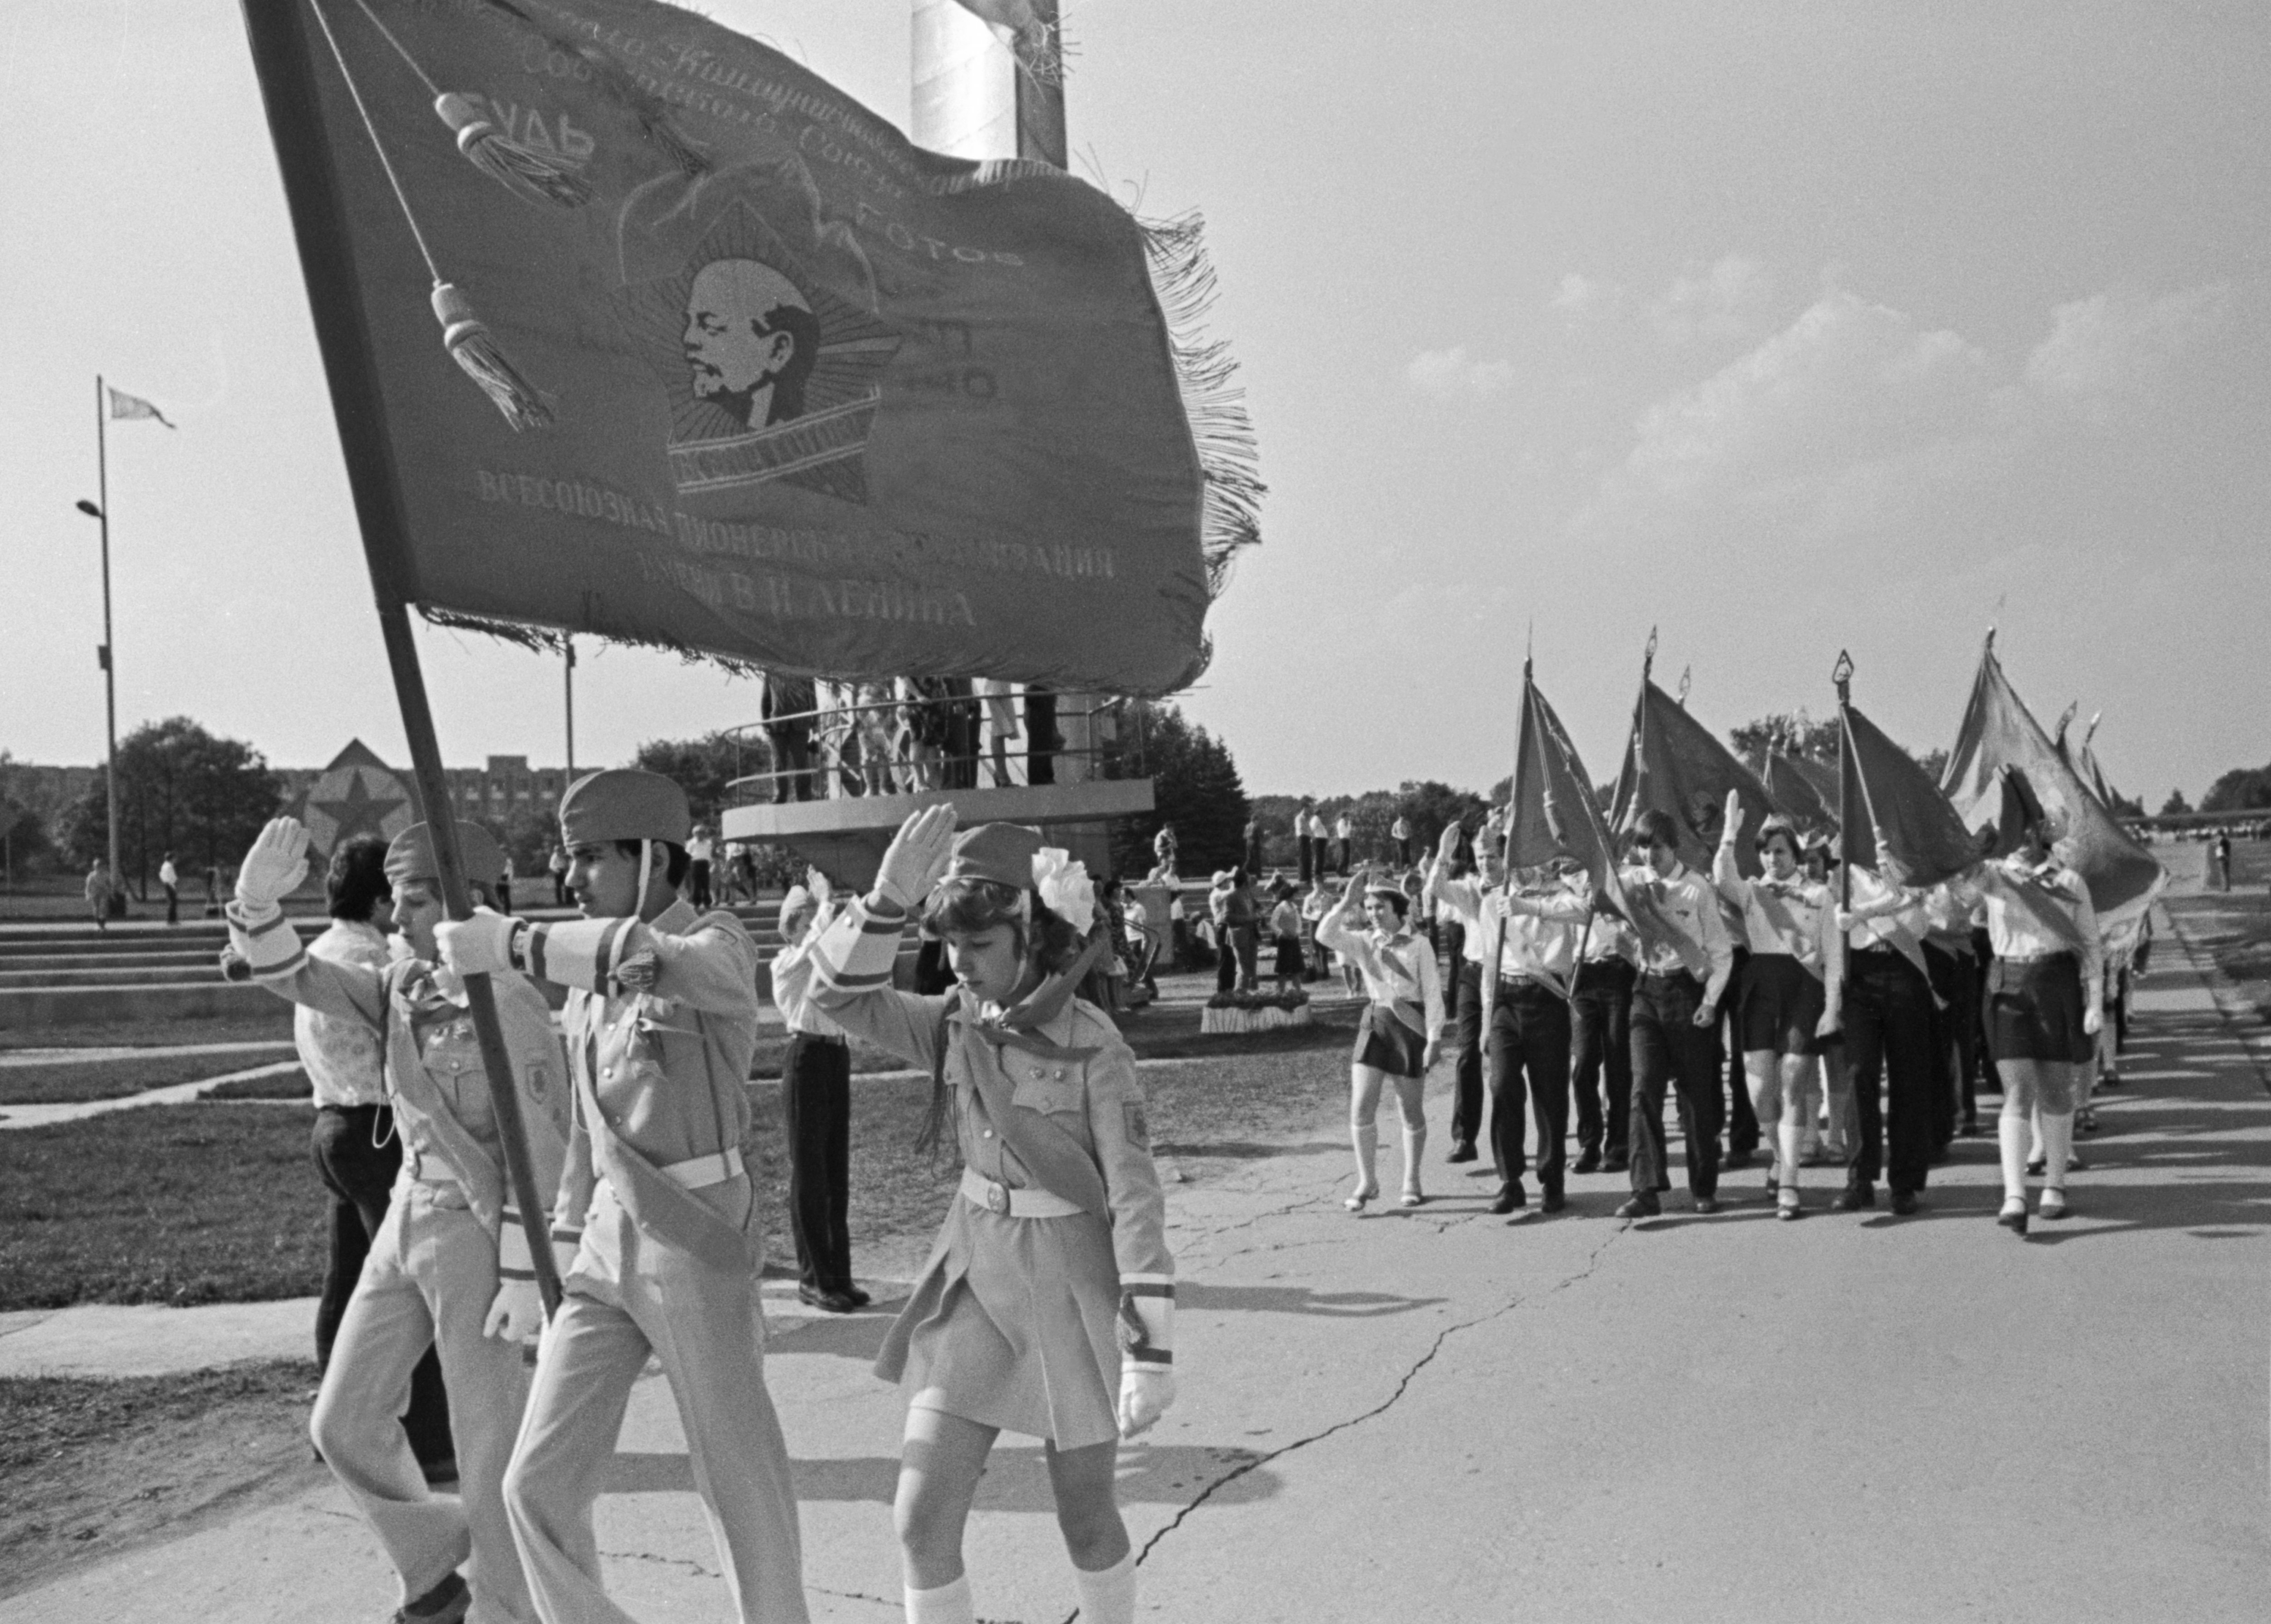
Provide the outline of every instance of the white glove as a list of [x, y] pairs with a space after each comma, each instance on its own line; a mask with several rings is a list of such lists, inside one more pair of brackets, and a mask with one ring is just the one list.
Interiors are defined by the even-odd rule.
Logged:
[[265, 920], [302, 883], [307, 874], [309, 836], [305, 827], [295, 819], [282, 816], [268, 822], [242, 860], [235, 883], [235, 896], [242, 912], [253, 920]]
[[1124, 1364], [1116, 1419], [1122, 1439], [1132, 1439], [1150, 1428], [1173, 1403], [1177, 1394], [1176, 1380], [1171, 1367], [1130, 1362]]
[[875, 890], [884, 899], [910, 911], [924, 900], [950, 860], [957, 820], [952, 805], [942, 803], [912, 813], [893, 838], [878, 870]]
[[460, 976], [505, 971], [511, 968], [510, 952], [513, 934], [522, 921], [484, 907], [476, 909], [466, 921], [443, 921], [436, 927], [437, 951], [443, 966]]
[[2093, 1004], [2085, 1009], [2082, 1021], [2083, 1030], [2086, 1035], [2096, 1036], [2101, 1032], [2103, 1021], [2103, 1011], [2100, 1006]]
[[533, 1280], [509, 1279], [502, 1282], [482, 1326], [484, 1336], [517, 1343], [536, 1336], [545, 1324], [540, 1289]]

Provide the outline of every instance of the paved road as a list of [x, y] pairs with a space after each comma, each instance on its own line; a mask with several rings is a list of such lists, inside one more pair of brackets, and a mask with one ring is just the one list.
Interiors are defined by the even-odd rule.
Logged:
[[[1172, 1198], [1183, 1275], [1185, 1396], [1152, 1444], [1127, 1454], [1122, 1497], [1144, 1556], [1145, 1615], [1172, 1620], [2135, 1620], [2261, 1617], [2271, 1586], [2265, 1361], [2271, 1337], [2260, 1249], [2271, 1197], [2271, 1107], [2262, 1064], [2175, 951], [2141, 997], [2128, 1091], [2107, 1098], [2071, 1218], [2020, 1242], [1992, 1223], [1999, 1196], [1990, 1141], [1962, 1142], [1915, 1218], [1819, 1213], [1795, 1225], [1773, 1222], [1755, 1171], [1735, 1175], [1726, 1211], [1626, 1225], [1606, 1217], [1620, 1194], [1608, 1178], [1575, 1180], [1569, 1215], [1510, 1225], [1484, 1213], [1480, 1181], [1432, 1168], [1447, 1196], [1415, 1215], [1344, 1216], [1337, 1122], [1261, 1161], [1188, 1159]], [[0, 1619], [326, 1620], [381, 1612], [387, 1594], [373, 1546], [314, 1479], [294, 1496], [0, 1604]], [[900, 1407], [865, 1369], [884, 1322], [877, 1315], [807, 1322], [776, 1337], [770, 1368], [799, 1469], [808, 1577], [818, 1618], [882, 1622], [898, 1616], [889, 1512]], [[666, 1393], [642, 1382], [600, 1511], [617, 1592], [650, 1620], [726, 1617]], [[981, 1618], [1063, 1620], [1074, 1605], [1037, 1449], [1020, 1444], [996, 1456], [968, 1541]]]

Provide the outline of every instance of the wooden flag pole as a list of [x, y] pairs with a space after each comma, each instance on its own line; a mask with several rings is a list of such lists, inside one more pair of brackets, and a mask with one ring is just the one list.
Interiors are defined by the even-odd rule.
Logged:
[[1854, 666], [1849, 653], [1842, 650], [1832, 673], [1838, 697], [1840, 726], [1839, 749], [1840, 908], [1850, 912], [1851, 898], [1851, 829], [1849, 786], [1850, 782], [1850, 689]]
[[[383, 400], [356, 270], [346, 251], [349, 233], [342, 201], [335, 190], [329, 143], [318, 111], [302, 12], [297, 0], [243, 0], [244, 19], [293, 223], [371, 577], [382, 634], [408, 742], [421, 810], [430, 827], [446, 913], [461, 921], [472, 913], [450, 798], [406, 605], [415, 600], [414, 579], [391, 456], [383, 434]], [[548, 1241], [549, 1192], [538, 1190], [510, 1060], [488, 976], [475, 973], [463, 979], [508, 1174], [547, 1315], [557, 1308], [562, 1288]]]

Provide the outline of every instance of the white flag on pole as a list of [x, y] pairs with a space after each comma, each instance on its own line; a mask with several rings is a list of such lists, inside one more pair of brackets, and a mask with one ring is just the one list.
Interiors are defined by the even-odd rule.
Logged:
[[152, 402], [107, 385], [109, 400], [109, 414], [112, 420], [154, 419], [170, 429], [175, 428]]

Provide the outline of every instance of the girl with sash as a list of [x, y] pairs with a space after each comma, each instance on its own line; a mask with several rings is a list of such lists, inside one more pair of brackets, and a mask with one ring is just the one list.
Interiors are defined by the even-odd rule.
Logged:
[[[1393, 1079], [1403, 1126], [1403, 1183], [1398, 1204], [1409, 1208], [1424, 1203], [1419, 1168], [1427, 1136], [1423, 1101], [1425, 1076], [1436, 1059], [1444, 1012], [1440, 975], [1433, 948], [1409, 930], [1410, 899], [1399, 886], [1384, 881], [1368, 888], [1362, 870], [1351, 877], [1342, 901], [1318, 923], [1317, 939], [1360, 975], [1370, 1001], [1363, 1015], [1351, 1062], [1351, 1135], [1357, 1168], [1357, 1183], [1343, 1205], [1359, 1216], [1381, 1191], [1375, 1173], [1378, 1107], [1384, 1087]], [[1371, 929], [1359, 932], [1353, 924], [1361, 911]]]
[[1838, 1028], [1842, 966], [1833, 898], [1826, 887], [1810, 883], [1802, 873], [1799, 838], [1791, 821], [1777, 815], [1763, 821], [1755, 840], [1765, 872], [1755, 881], [1741, 875], [1735, 853], [1744, 816], [1739, 793], [1731, 790], [1713, 875], [1722, 898], [1739, 912], [1750, 956], [1742, 980], [1735, 1021], [1753, 1106], [1761, 1124], [1772, 1124], [1776, 1149], [1767, 1187], [1776, 1197], [1776, 1218], [1787, 1220], [1800, 1217], [1799, 1167], [1821, 1039]]
[[[1117, 1443], [1148, 1430], [1173, 1401], [1173, 1263], [1165, 1242], [1165, 1210], [1131, 1052], [1106, 1017], [1073, 992], [1107, 945], [1085, 868], [1041, 846], [1039, 831], [995, 823], [957, 834], [950, 804], [912, 815], [885, 853], [874, 889], [823, 931], [815, 951], [814, 1002], [850, 1033], [932, 1070], [932, 1119], [919, 1149], [952, 1133], [964, 1165], [959, 1196], [875, 1367], [878, 1376], [904, 1383], [910, 1401], [894, 1516], [902, 1547], [905, 1617], [913, 1624], [972, 1624], [974, 1614], [961, 1536], [991, 1448], [1002, 1430], [1040, 1437], [1079, 1597], [1080, 1617], [1091, 1624], [1133, 1624], [1136, 1556], [1116, 1505]], [[942, 997], [894, 991], [891, 974], [907, 918], [918, 910], [924, 932], [943, 938], [957, 985]]]
[[[266, 825], [240, 868], [225, 967], [302, 1006], [375, 1030], [385, 1046], [384, 1078], [404, 1154], [394, 1192], [340, 1323], [309, 1425], [315, 1444], [377, 1537], [401, 1582], [400, 1617], [428, 1624], [538, 1619], [504, 1502], [503, 1484], [529, 1384], [520, 1345], [543, 1325], [528, 1245], [508, 1180], [485, 1070], [458, 977], [435, 963], [443, 909], [428, 826], [415, 823], [389, 844], [384, 866], [393, 892], [398, 956], [380, 968], [305, 953], [279, 905], [305, 876], [308, 833], [294, 819], [279, 818]], [[569, 1117], [568, 1068], [544, 998], [523, 975], [497, 974], [495, 998], [512, 1062], [532, 1163], [540, 1186], [560, 1176]], [[438, 1352], [458, 1456], [459, 1497], [432, 1495], [399, 1426], [414, 1369], [431, 1345]], [[494, 890], [503, 873], [503, 855], [488, 833], [467, 823], [458, 827], [466, 872], [479, 891]]]

